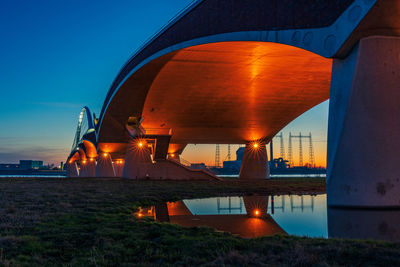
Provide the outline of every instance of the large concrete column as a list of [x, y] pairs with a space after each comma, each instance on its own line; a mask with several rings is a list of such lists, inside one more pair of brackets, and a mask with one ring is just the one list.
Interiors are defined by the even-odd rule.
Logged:
[[70, 178], [75, 177], [79, 177], [79, 172], [78, 167], [76, 162], [72, 162], [74, 163], [69, 163], [65, 164], [66, 176]]
[[260, 142], [251, 142], [247, 143], [245, 149], [241, 165], [239, 176], [239, 180], [258, 179], [269, 179], [269, 173], [268, 158], [265, 144]]
[[329, 119], [328, 142], [328, 167], [327, 190], [329, 206], [379, 207], [400, 207], [400, 139], [400, 38], [394, 37], [370, 37], [361, 40], [358, 45], [345, 60], [335, 59], [333, 63]]
[[175, 161], [179, 163], [181, 162], [180, 159], [180, 154], [172, 153], [170, 154], [168, 154], [167, 159]]
[[117, 177], [121, 177], [119, 178], [123, 177], [123, 171], [125, 163], [125, 161], [123, 160], [118, 160], [120, 159], [116, 160], [115, 160], [113, 164], [115, 175]]
[[111, 156], [109, 153], [99, 153], [99, 155], [97, 161], [96, 169], [95, 171], [96, 177], [115, 177], [115, 174]]
[[161, 160], [165, 160], [167, 157], [169, 146], [169, 144], [171, 137], [170, 135], [159, 135], [161, 136], [157, 136], [156, 141], [154, 157], [155, 162], [156, 161]]
[[183, 152], [186, 146], [186, 144], [172, 144], [170, 143], [169, 145], [167, 159], [172, 160], [173, 160], [180, 163], [181, 161], [180, 156]]
[[145, 140], [132, 139], [129, 144], [127, 149], [124, 167], [123, 172], [123, 178], [143, 179], [150, 178], [154, 168], [151, 158], [151, 152]]
[[81, 169], [79, 175], [81, 177], [95, 177], [96, 163], [97, 162], [93, 159], [89, 159], [91, 160], [86, 160], [82, 161], [80, 168], [81, 166]]

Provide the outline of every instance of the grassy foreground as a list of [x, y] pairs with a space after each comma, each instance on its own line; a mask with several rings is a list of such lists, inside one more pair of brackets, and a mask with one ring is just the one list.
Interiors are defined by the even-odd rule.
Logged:
[[400, 244], [369, 241], [355, 241], [335, 239], [330, 240], [282, 236], [264, 237], [248, 240], [225, 233], [216, 232], [208, 228], [184, 228], [174, 225], [154, 222], [148, 219], [138, 221], [132, 214], [139, 206], [153, 204], [159, 201], [172, 201], [184, 198], [191, 198], [227, 195], [316, 193], [325, 191], [325, 181], [321, 179], [290, 179], [253, 182], [240, 182], [234, 181], [210, 182], [136, 181], [116, 179], [0, 179], [0, 266], [88, 266], [173, 265], [249, 265], [324, 266], [328, 265], [385, 266], [400, 265]]

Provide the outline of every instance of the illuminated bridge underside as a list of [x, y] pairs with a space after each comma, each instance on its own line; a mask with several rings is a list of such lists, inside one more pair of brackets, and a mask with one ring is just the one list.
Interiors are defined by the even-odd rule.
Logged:
[[[400, 143], [397, 137], [400, 131], [399, 106], [400, 63], [400, 24], [399, 15], [400, 5], [398, 0], [336, 0], [316, 1], [308, 0], [286, 1], [260, 0], [197, 0], [155, 35], [127, 61], [115, 79], [108, 92], [99, 118], [94, 118], [96, 126], [81, 136], [81, 118], [69, 164], [70, 176], [75, 176], [80, 167], [83, 174], [90, 172], [82, 168], [88, 156], [91, 163], [97, 154], [96, 176], [103, 177], [121, 173], [121, 166], [113, 166], [124, 159], [123, 176], [128, 178], [185, 179], [197, 178], [173, 157], [181, 153], [187, 143], [241, 143], [258, 139], [268, 141], [281, 129], [291, 121], [309, 109], [330, 97], [328, 140], [328, 164], [327, 183], [328, 205], [339, 207], [400, 207], [399, 159]], [[239, 179], [263, 179], [267, 177], [265, 145], [247, 143]], [[132, 153], [136, 141], [129, 138], [125, 125], [131, 116], [129, 127], [141, 129], [135, 119], [144, 116], [142, 126], [146, 129], [163, 129], [145, 135], [152, 149]], [[204, 174], [203, 179], [217, 178]], [[258, 148], [261, 157], [252, 151]], [[132, 141], [132, 147], [127, 148], [128, 141]]]
[[128, 141], [123, 129], [128, 117], [135, 114], [142, 114], [145, 118], [143, 124], [144, 128], [170, 128], [173, 132], [171, 143], [198, 143], [242, 143], [246, 141], [264, 138], [269, 139], [291, 121], [309, 109], [329, 98], [331, 60], [301, 49], [281, 44], [257, 42], [223, 42], [196, 46], [183, 49], [177, 52], [171, 53], [151, 62], [129, 78], [120, 89], [110, 105], [102, 128], [109, 133], [102, 136], [112, 136], [112, 140], [99, 140], [113, 143]]

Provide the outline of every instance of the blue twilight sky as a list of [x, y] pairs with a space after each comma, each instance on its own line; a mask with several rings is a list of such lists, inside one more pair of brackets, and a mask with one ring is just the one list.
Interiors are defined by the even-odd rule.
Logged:
[[[13, 0], [0, 0], [0, 158], [0, 163], [16, 162], [20, 159], [41, 159], [48, 163], [58, 163], [65, 160], [70, 150], [73, 140], [80, 108], [86, 104], [98, 115], [106, 94], [113, 80], [130, 55], [180, 10], [189, 4], [192, 0], [155, 0], [151, 1], [135, 0]], [[312, 132], [316, 140], [315, 147], [317, 159], [325, 160], [326, 149], [327, 101], [301, 117], [286, 128], [284, 132]], [[205, 161], [211, 163], [214, 156], [213, 146], [189, 146], [184, 155], [190, 161]], [[200, 150], [202, 157], [198, 157]]]

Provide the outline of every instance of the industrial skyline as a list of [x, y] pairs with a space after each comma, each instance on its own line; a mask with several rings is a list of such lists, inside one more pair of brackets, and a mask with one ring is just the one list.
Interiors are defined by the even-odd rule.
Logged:
[[[215, 156], [216, 150], [215, 145], [198, 145], [192, 144], [187, 146], [181, 157], [191, 163], [198, 163], [202, 162], [209, 166], [215, 166]], [[326, 167], [326, 132], [325, 134], [322, 128], [320, 132], [312, 133], [313, 137], [313, 147], [315, 166], [318, 167]], [[289, 161], [289, 145], [288, 141], [290, 132], [293, 134], [299, 134], [298, 128], [297, 124], [303, 124], [302, 120], [307, 119], [310, 114], [304, 114], [291, 123], [281, 131], [278, 135], [283, 133], [284, 143], [284, 159]], [[298, 140], [294, 140], [292, 146], [292, 151], [294, 166], [299, 166], [299, 147]], [[273, 139], [273, 150], [274, 158], [278, 158], [281, 157], [280, 144], [280, 140], [275, 138]], [[220, 145], [220, 163], [227, 160], [228, 152], [228, 145]], [[309, 163], [309, 144], [303, 142], [303, 165]], [[234, 144], [230, 145], [231, 153], [231, 159], [235, 160], [235, 152], [240, 145]], [[325, 103], [321, 104], [308, 112], [318, 112], [319, 110], [324, 108]], [[305, 128], [301, 134], [308, 134]], [[270, 145], [267, 146], [268, 156], [269, 154]], [[321, 123], [324, 123], [323, 118], [321, 118]]]

